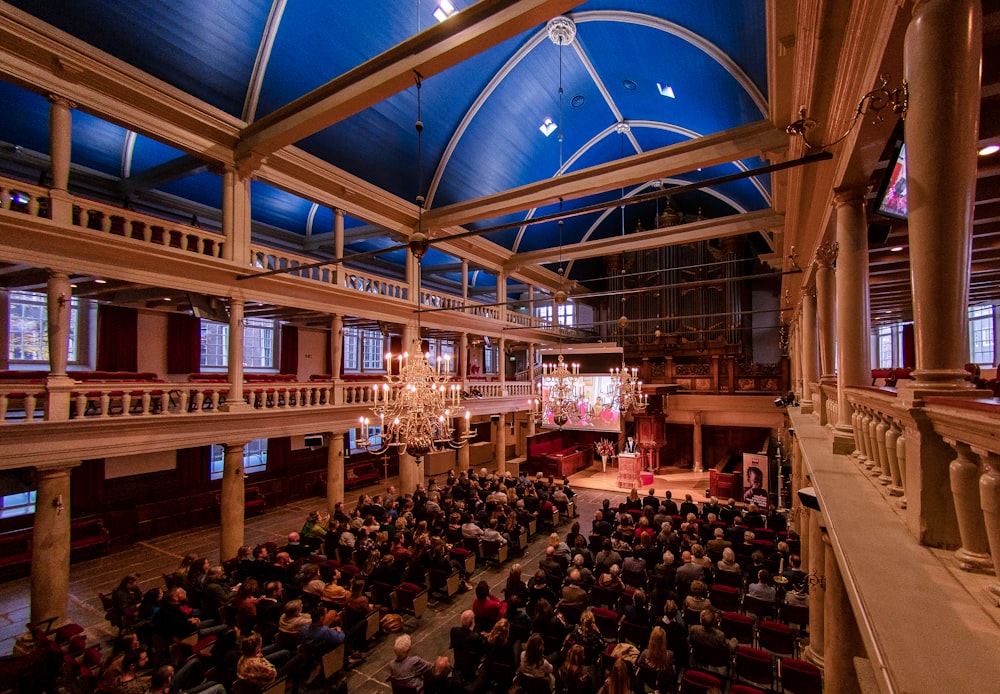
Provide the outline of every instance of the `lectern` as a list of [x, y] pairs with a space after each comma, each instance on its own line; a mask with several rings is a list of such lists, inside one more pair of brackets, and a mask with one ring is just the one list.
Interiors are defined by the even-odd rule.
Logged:
[[642, 460], [642, 456], [637, 453], [620, 452], [618, 457], [619, 459], [619, 465], [616, 483], [618, 487], [629, 489], [640, 487], [640, 473]]

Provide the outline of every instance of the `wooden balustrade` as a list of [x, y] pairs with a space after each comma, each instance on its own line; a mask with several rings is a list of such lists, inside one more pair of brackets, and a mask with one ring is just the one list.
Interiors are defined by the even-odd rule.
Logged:
[[[847, 388], [847, 404], [828, 400], [828, 416], [834, 417], [839, 406], [849, 406], [857, 451], [852, 455], [864, 469], [866, 475], [878, 478], [888, 496], [902, 496], [905, 510], [907, 466], [907, 440], [918, 447], [946, 445], [955, 453], [948, 467], [948, 481], [962, 546], [955, 554], [957, 564], [963, 569], [993, 573], [998, 578], [990, 584], [989, 590], [1000, 598], [1000, 444], [995, 437], [995, 424], [1000, 413], [1000, 403], [987, 397], [980, 399], [930, 396], [916, 418], [911, 411], [899, 407], [894, 388]], [[921, 510], [922, 514], [941, 514], [941, 508]], [[911, 465], [921, 465], [920, 458], [915, 458]]]
[[[124, 381], [77, 381], [70, 389], [68, 417], [72, 419], [104, 419], [131, 416], [213, 415], [226, 401], [230, 387], [223, 376], [216, 380], [198, 382]], [[273, 410], [333, 407], [337, 406], [370, 407], [395, 400], [398, 388], [382, 389], [383, 379], [360, 382], [338, 382], [322, 380], [304, 382], [270, 381], [255, 378], [244, 382], [244, 400], [256, 409]], [[0, 387], [0, 424], [16, 424], [46, 420], [48, 395], [43, 378], [5, 381]], [[471, 382], [463, 385], [465, 392], [476, 391], [476, 398], [531, 397], [533, 384], [529, 382]]]

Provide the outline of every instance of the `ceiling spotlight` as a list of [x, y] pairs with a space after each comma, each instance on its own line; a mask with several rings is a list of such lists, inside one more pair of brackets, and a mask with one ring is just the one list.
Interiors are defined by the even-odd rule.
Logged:
[[675, 98], [675, 93], [671, 86], [657, 83], [657, 88], [660, 95], [666, 97], [671, 98]]
[[979, 156], [988, 156], [997, 153], [1000, 149], [1000, 145], [996, 144], [992, 144], [986, 146], [982, 148], [978, 151]]
[[547, 137], [553, 133], [557, 129], [557, 125], [553, 122], [551, 118], [546, 117], [542, 123], [539, 127], [539, 130]]
[[95, 284], [106, 284], [108, 280], [98, 278], [93, 280]]
[[438, 7], [434, 10], [433, 15], [438, 22], [442, 22], [454, 14], [456, 10], [449, 0], [441, 0], [438, 5]]
[[894, 246], [889, 249], [892, 252], [900, 252], [903, 250], [903, 246]]

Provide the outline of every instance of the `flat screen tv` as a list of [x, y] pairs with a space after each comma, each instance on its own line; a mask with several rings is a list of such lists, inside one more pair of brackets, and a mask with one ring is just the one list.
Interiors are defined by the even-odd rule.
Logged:
[[906, 220], [908, 215], [907, 192], [906, 146], [902, 138], [901, 129], [897, 128], [898, 136], [894, 136], [894, 141], [888, 167], [886, 171], [874, 202], [873, 212], [876, 214], [895, 219]]

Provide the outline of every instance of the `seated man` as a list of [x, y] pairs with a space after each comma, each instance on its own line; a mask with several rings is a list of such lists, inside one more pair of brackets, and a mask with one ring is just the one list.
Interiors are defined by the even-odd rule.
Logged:
[[[474, 629], [475, 617], [473, 610], [466, 610], [461, 615], [461, 624], [450, 629], [450, 647], [455, 651], [463, 651], [482, 656], [485, 651], [486, 641], [483, 635]], [[474, 677], [475, 672], [462, 672], [464, 676]]]
[[501, 546], [508, 544], [508, 540], [498, 529], [498, 522], [497, 518], [492, 518], [489, 522], [489, 526], [486, 530], [482, 531], [481, 540], [499, 542]]
[[700, 624], [690, 627], [689, 636], [693, 661], [691, 666], [728, 677], [730, 657], [735, 653], [738, 643], [735, 638], [728, 639], [718, 626], [718, 614], [712, 609], [704, 609], [700, 615]]
[[[321, 657], [347, 641], [347, 634], [338, 626], [328, 627], [324, 622], [327, 616], [327, 609], [319, 605], [310, 612], [311, 623], [302, 628], [299, 633], [302, 643], [312, 656]], [[357, 653], [345, 648], [345, 665], [350, 666], [360, 662], [363, 658]], [[362, 621], [354, 626], [361, 627], [361, 638], [364, 639], [364, 631], [367, 627], [366, 622]]]
[[389, 674], [391, 679], [401, 684], [419, 689], [423, 689], [424, 677], [432, 673], [433, 667], [431, 663], [416, 655], [409, 655], [412, 643], [410, 635], [404, 634], [397, 638], [394, 644], [395, 659], [389, 662]]
[[465, 694], [466, 689], [461, 679], [452, 672], [452, 666], [448, 656], [438, 656], [434, 663], [433, 670], [424, 679], [424, 694]]
[[484, 532], [482, 528], [474, 522], [471, 514], [467, 514], [461, 527], [461, 532], [464, 539], [481, 540]]
[[288, 553], [293, 560], [310, 556], [312, 552], [309, 547], [304, 544], [300, 541], [300, 534], [296, 532], [290, 532], [287, 537], [287, 544], [280, 550]]
[[559, 605], [563, 607], [576, 608], [586, 608], [590, 603], [587, 591], [581, 586], [582, 580], [580, 571], [575, 567], [569, 571], [568, 580], [562, 590], [561, 599]]

